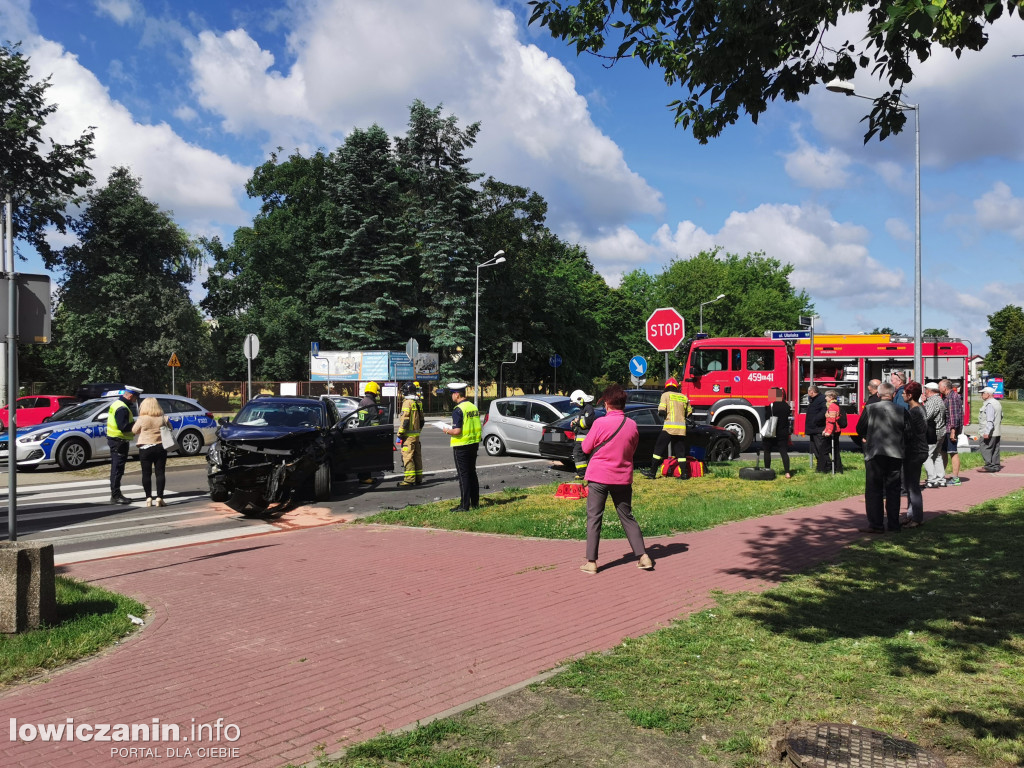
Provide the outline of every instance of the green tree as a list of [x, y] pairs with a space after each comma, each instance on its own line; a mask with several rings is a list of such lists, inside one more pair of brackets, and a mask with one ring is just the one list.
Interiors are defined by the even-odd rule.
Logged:
[[[772, 0], [760, 3], [720, 0], [531, 0], [533, 11], [530, 21], [546, 26], [553, 36], [574, 44], [578, 52], [603, 53], [617, 30], [622, 38], [609, 57], [614, 62], [637, 57], [645, 66], [662, 70], [667, 85], [679, 84], [686, 96], [668, 105], [674, 108], [676, 123], [688, 128], [702, 144], [715, 137], [745, 111], [755, 124], [773, 100], [798, 101], [813, 85], [835, 79], [852, 80], [858, 69], [870, 70], [893, 89], [874, 100], [864, 141], [878, 133], [880, 140], [902, 129], [907, 117], [897, 107], [904, 84], [913, 80], [915, 63], [927, 60], [935, 46], [961, 55], [964, 50], [980, 50], [987, 42], [986, 27], [1006, 13], [1024, 18], [1020, 0], [959, 0], [928, 2], [908, 0], [863, 3], [858, 0], [831, 0], [801, 4]], [[821, 43], [824, 34], [866, 7], [867, 25], [855, 39], [830, 48]]]
[[402, 218], [401, 179], [389, 138], [383, 129], [374, 124], [368, 131], [354, 130], [330, 157], [325, 170], [326, 195], [331, 199], [322, 249], [314, 254], [310, 266], [311, 303], [319, 308], [313, 319], [316, 337], [336, 349], [400, 349], [416, 329], [419, 297], [415, 294], [414, 286], [418, 271]]
[[217, 323], [212, 337], [221, 368], [227, 375], [243, 377], [248, 369], [241, 346], [246, 335], [254, 332], [261, 340], [261, 353], [253, 362], [254, 378], [294, 380], [308, 378], [309, 346], [323, 326], [317, 327], [320, 308], [313, 300], [309, 265], [323, 250], [335, 203], [327, 192], [328, 157], [320, 151], [307, 158], [296, 152], [281, 162], [276, 154], [255, 170], [245, 189], [250, 197], [263, 200], [252, 226], [237, 229], [232, 244], [225, 247], [215, 240], [205, 243], [212, 261], [205, 284], [207, 295], [201, 305]]
[[1007, 387], [1014, 388], [1024, 386], [1024, 369], [1024, 311], [1020, 306], [1008, 305], [988, 316], [989, 327], [987, 331], [990, 341], [990, 349], [985, 358], [985, 366], [991, 375], [1002, 376]]
[[397, 162], [403, 179], [404, 226], [409, 229], [419, 272], [419, 305], [424, 317], [422, 331], [428, 338], [428, 348], [440, 353], [441, 377], [471, 377], [473, 361], [473, 298], [475, 294], [476, 265], [482, 262], [484, 254], [475, 236], [479, 226], [476, 184], [482, 175], [469, 172], [466, 152], [474, 146], [480, 127], [479, 122], [460, 129], [456, 115], [442, 116], [442, 106], [430, 109], [417, 99], [411, 107], [407, 134], [396, 139]]
[[902, 336], [906, 335], [897, 331], [890, 327], [886, 326], [887, 327], [876, 327], [869, 332], [872, 334], [881, 334], [893, 336]]
[[105, 187], [88, 193], [83, 213], [70, 224], [79, 241], [52, 254], [52, 262], [61, 275], [54, 321], [54, 344], [46, 350], [47, 362], [69, 389], [86, 380], [121, 380], [155, 392], [169, 389], [170, 373], [166, 364], [173, 352], [179, 355], [182, 379], [206, 376], [210, 354], [209, 333], [188, 292], [200, 255], [197, 247], [170, 217], [142, 195], [139, 181], [125, 168], [114, 168]]
[[15, 237], [31, 244], [43, 257], [48, 267], [52, 268], [53, 257], [44, 233], [50, 226], [63, 234], [67, 229], [66, 206], [81, 199], [75, 196], [94, 181], [86, 163], [94, 156], [92, 149], [93, 134], [91, 128], [70, 144], [59, 144], [43, 137], [43, 128], [59, 107], [46, 103], [46, 92], [50, 86], [50, 77], [33, 81], [28, 60], [20, 51], [18, 45], [0, 45], [0, 203], [7, 194], [11, 195], [14, 209], [13, 222]]
[[944, 338], [949, 338], [949, 333], [948, 329], [927, 328], [922, 331], [922, 337], [925, 338], [931, 337]]

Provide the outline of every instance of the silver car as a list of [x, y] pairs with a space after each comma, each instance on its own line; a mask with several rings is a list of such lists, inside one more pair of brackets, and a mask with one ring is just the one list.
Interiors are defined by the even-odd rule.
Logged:
[[567, 397], [559, 395], [526, 395], [495, 399], [491, 403], [482, 428], [481, 441], [487, 455], [496, 456], [511, 453], [539, 456], [539, 446], [544, 426], [579, 410]]

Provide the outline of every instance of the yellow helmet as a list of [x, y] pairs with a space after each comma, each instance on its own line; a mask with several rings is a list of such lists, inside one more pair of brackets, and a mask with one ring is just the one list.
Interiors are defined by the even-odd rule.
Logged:
[[381, 389], [379, 384], [373, 381], [367, 383], [364, 390], [367, 394], [371, 394], [379, 397], [381, 394]]

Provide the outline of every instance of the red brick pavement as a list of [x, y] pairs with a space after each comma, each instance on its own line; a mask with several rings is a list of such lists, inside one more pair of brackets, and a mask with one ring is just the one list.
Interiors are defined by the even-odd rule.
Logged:
[[[584, 544], [414, 529], [341, 525], [220, 542], [78, 564], [62, 569], [71, 575], [138, 598], [153, 609], [146, 628], [112, 651], [49, 677], [48, 681], [17, 686], [0, 697], [7, 737], [0, 739], [0, 766], [218, 765], [233, 768], [307, 762], [317, 742], [334, 752], [347, 742], [404, 726], [530, 678], [576, 655], [606, 649], [712, 603], [711, 591], [763, 590], [789, 574], [831, 557], [859, 535], [854, 529], [864, 521], [862, 499], [856, 498], [692, 533], [647, 540], [658, 567], [652, 572], [639, 571], [624, 539], [603, 541], [600, 574], [589, 577], [578, 572]], [[123, 757], [111, 754], [112, 743], [11, 741], [9, 718], [25, 723], [151, 723], [177, 723], [188, 738], [192, 722], [237, 724], [237, 741], [150, 743], [159, 756]], [[966, 472], [962, 486], [925, 492], [930, 514], [954, 512], [1024, 487], [1024, 457], [1014, 457], [998, 476]], [[199, 747], [236, 746], [238, 758], [197, 758]], [[166, 755], [189, 748], [193, 759], [169, 762]]]

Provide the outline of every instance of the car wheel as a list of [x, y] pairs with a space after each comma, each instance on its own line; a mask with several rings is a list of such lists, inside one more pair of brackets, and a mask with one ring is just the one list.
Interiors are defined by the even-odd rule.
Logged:
[[484, 447], [486, 452], [489, 456], [496, 457], [503, 455], [505, 452], [505, 447], [499, 436], [491, 434], [484, 439]]
[[751, 467], [744, 467], [739, 470], [738, 474], [740, 479], [758, 481], [763, 481], [774, 480], [776, 476], [775, 470], [769, 468]]
[[318, 466], [314, 479], [314, 496], [316, 501], [327, 501], [331, 498], [332, 476], [332, 470], [329, 462], [324, 462]]
[[56, 458], [57, 463], [63, 470], [70, 471], [78, 470], [84, 466], [89, 458], [89, 450], [87, 444], [79, 440], [73, 439], [68, 440], [61, 444], [58, 450]]
[[733, 452], [732, 446], [729, 440], [725, 439], [718, 439], [709, 448], [706, 453], [707, 461], [714, 462], [723, 462], [728, 461], [732, 458]]
[[199, 454], [204, 444], [203, 438], [201, 434], [194, 430], [187, 430], [179, 433], [177, 440], [178, 448], [178, 454], [186, 456], [195, 456]]
[[726, 429], [734, 433], [739, 443], [741, 452], [748, 450], [753, 441], [753, 428], [749, 420], [743, 416], [735, 415], [728, 415], [717, 421], [715, 425], [721, 428]]

